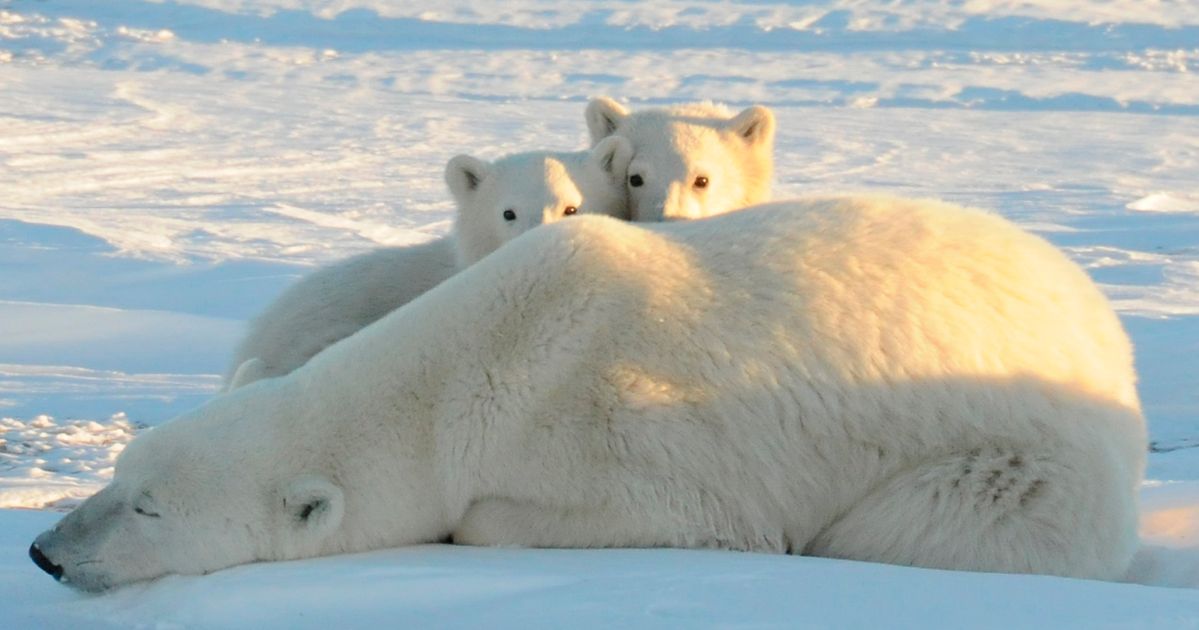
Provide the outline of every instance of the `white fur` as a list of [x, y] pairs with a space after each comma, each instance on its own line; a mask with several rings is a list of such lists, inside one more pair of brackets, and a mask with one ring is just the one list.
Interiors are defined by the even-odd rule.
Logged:
[[[570, 153], [533, 152], [509, 156], [491, 163], [461, 154], [447, 163], [445, 178], [457, 204], [454, 234], [422, 245], [379, 249], [318, 270], [284, 292], [255, 319], [236, 352], [225, 378], [227, 391], [263, 378], [278, 376], [294, 370], [324, 348], [349, 335], [417, 297], [511, 239], [539, 225], [564, 219], [566, 207], [576, 208], [578, 214], [603, 214], [627, 219], [627, 203], [623, 184], [632, 149], [624, 138], [610, 138], [589, 151]], [[517, 215], [515, 221], [504, 220], [503, 212], [510, 209]]]
[[453, 237], [445, 237], [420, 245], [379, 249], [318, 269], [287, 289], [250, 323], [246, 334], [236, 349], [225, 379], [225, 390], [232, 390], [261, 379], [287, 374], [330, 345], [352, 334], [391, 311], [421, 295], [458, 271]]
[[[248, 385], [136, 439], [120, 457], [113, 482], [36, 542], [75, 585], [97, 589], [171, 572], [194, 573], [256, 560], [277, 560], [443, 540], [447, 535], [468, 544], [589, 547], [672, 546], [801, 553], [953, 569], [1115, 578], [1126, 569], [1136, 543], [1136, 494], [1147, 450], [1129, 342], [1110, 306], [1083, 271], [1044, 241], [995, 216], [936, 202], [869, 197], [784, 202], [701, 221], [641, 225], [584, 217], [531, 231], [423, 296], [325, 351], [293, 374]], [[140, 500], [161, 517], [134, 514]]]
[[769, 201], [773, 166], [773, 143], [775, 120], [770, 110], [761, 106], [750, 107], [735, 115], [723, 107], [706, 102], [631, 112], [614, 100], [604, 97], [591, 100], [586, 111], [586, 119], [593, 144], [614, 135], [628, 138], [633, 145], [634, 157], [628, 168], [631, 218], [636, 221], [652, 221], [701, 218]]

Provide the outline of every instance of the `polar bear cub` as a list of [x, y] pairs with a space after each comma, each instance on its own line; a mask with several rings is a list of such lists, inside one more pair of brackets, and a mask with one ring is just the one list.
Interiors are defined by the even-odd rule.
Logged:
[[754, 106], [734, 115], [725, 107], [706, 102], [632, 112], [610, 98], [602, 97], [590, 101], [585, 114], [592, 142], [597, 143], [613, 135], [627, 137], [633, 145], [634, 156], [627, 170], [631, 217], [635, 222], [701, 218], [764, 202], [769, 200], [773, 166], [774, 115], [763, 106]]
[[632, 152], [631, 143], [624, 139], [598, 144], [593, 151], [569, 153], [526, 153], [507, 157], [492, 164], [470, 156], [460, 155], [449, 161], [445, 174], [446, 182], [457, 204], [455, 231], [458, 267], [464, 267], [474, 263], [513, 238], [537, 226], [579, 213], [608, 215], [628, 219], [627, 200], [623, 185]]
[[466, 155], [455, 156], [445, 167], [445, 180], [457, 206], [454, 230], [449, 236], [415, 246], [384, 248], [319, 269], [288, 289], [251, 323], [248, 333], [237, 348], [224, 382], [230, 390], [254, 381], [289, 373], [326, 347], [346, 337], [434, 287], [458, 271], [482, 259], [505, 242], [537, 226], [577, 214], [597, 214], [628, 218], [624, 180], [633, 149], [627, 140], [613, 136], [590, 151], [560, 153], [538, 152], [515, 154], [490, 162]]

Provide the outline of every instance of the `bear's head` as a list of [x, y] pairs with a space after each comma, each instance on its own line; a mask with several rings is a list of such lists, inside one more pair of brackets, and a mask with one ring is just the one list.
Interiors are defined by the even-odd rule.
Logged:
[[[297, 394], [278, 385], [283, 379], [264, 379], [217, 398], [197, 410], [138, 436], [119, 457], [112, 482], [34, 540], [29, 553], [38, 566], [65, 584], [88, 591], [97, 591], [168, 574], [202, 574], [231, 566], [258, 561], [297, 559], [406, 542], [379, 539], [396, 531], [417, 531], [411, 542], [435, 541], [444, 527], [435, 515], [411, 512], [381, 519], [373, 512], [388, 504], [368, 492], [355, 494], [348, 488], [372, 487], [355, 482], [360, 458], [338, 453], [327, 445], [347, 440], [294, 422], [301, 411]], [[404, 503], [408, 486], [425, 501], [424, 478], [420, 472], [396, 469], [401, 485], [388, 484], [388, 499]]]
[[706, 103], [631, 112], [611, 98], [592, 99], [586, 110], [586, 119], [593, 144], [613, 136], [622, 136], [629, 139], [633, 147], [633, 157], [628, 167], [627, 181], [631, 220], [652, 221], [701, 218], [769, 201], [773, 166], [774, 117], [770, 110], [761, 106], [750, 107], [735, 115], [722, 107]]
[[513, 238], [535, 227], [577, 214], [600, 214], [628, 219], [627, 198], [624, 183], [633, 148], [626, 139], [613, 137], [596, 145], [591, 151], [568, 153], [533, 152], [511, 155], [490, 163], [467, 155], [456, 156], [447, 163], [445, 179], [457, 206], [455, 233], [460, 265], [465, 267], [479, 260]]

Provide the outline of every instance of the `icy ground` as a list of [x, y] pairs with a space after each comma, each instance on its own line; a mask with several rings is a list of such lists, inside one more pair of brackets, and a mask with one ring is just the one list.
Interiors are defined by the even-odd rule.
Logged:
[[[582, 0], [509, 2], [345, 0], [0, 0], [0, 508], [65, 510], [106, 482], [119, 449], [143, 426], [153, 426], [213, 395], [244, 321], [310, 267], [381, 245], [421, 242], [448, 230], [451, 207], [440, 176], [445, 161], [460, 151], [491, 158], [519, 149], [584, 147], [582, 110], [589, 96], [612, 94], [637, 106], [703, 99], [771, 106], [779, 119], [777, 196], [867, 189], [937, 197], [994, 209], [1052, 240], [1088, 269], [1112, 299], [1135, 341], [1154, 447], [1144, 497], [1145, 550], [1131, 576], [1142, 583], [1199, 586], [1199, 3], [1190, 0], [1053, 0], [731, 2]], [[98, 598], [78, 596], [41, 575], [23, 555], [34, 534], [61, 516], [54, 511], [0, 510], [0, 626], [298, 626], [419, 624], [431, 626], [694, 625], [1199, 627], [1199, 591], [1030, 577], [947, 573], [804, 558], [670, 551], [555, 552], [426, 547], [287, 564], [243, 567], [204, 578], [172, 578]]]

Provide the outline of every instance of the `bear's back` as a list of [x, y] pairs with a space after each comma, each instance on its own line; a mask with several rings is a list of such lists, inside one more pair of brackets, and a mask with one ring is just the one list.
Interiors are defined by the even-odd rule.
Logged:
[[[1093, 397], [1139, 414], [1130, 342], [1105, 298], [1082, 270], [1047, 242], [992, 214], [938, 202], [876, 196], [784, 201], [698, 221], [635, 225], [595, 218], [563, 222], [530, 236], [566, 246], [541, 260], [561, 258], [562, 281], [593, 291], [613, 332], [608, 361], [657, 375], [662, 383], [715, 383], [718, 387], [766, 388], [784, 381], [827, 384], [838, 396], [858, 387], [922, 386], [964, 382], [979, 384], [1029, 382]], [[719, 398], [692, 392], [692, 402]]]

